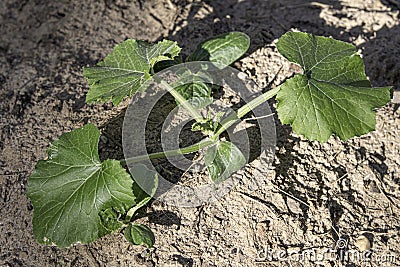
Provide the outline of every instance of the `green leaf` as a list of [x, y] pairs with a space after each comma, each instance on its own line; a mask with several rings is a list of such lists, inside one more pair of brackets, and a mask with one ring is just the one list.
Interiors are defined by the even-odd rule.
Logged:
[[132, 190], [133, 180], [117, 160], [110, 160], [100, 162], [97, 149], [100, 133], [94, 125], [89, 124], [83, 127], [62, 135], [59, 139], [53, 142], [48, 150], [48, 159], [39, 161], [28, 181], [28, 196], [32, 202], [34, 208], [33, 221], [33, 232], [37, 241], [44, 244], [54, 244], [60, 247], [66, 247], [76, 243], [88, 243], [119, 228], [120, 224], [118, 222], [119, 215], [124, 213], [136, 202]]
[[[187, 68], [185, 63], [176, 70], [177, 80], [171, 85], [177, 93], [178, 93], [186, 100], [196, 109], [200, 109], [212, 103], [213, 100], [211, 96], [212, 86], [212, 78], [208, 72], [206, 71]], [[176, 100], [178, 105], [181, 104], [177, 98]]]
[[231, 64], [240, 58], [248, 49], [250, 45], [250, 38], [246, 34], [239, 32], [231, 32], [229, 33], [223, 34], [212, 38], [201, 43], [197, 48], [193, 54], [189, 56], [188, 61], [209, 61], [217, 63], [223, 66], [227, 66]]
[[187, 100], [188, 100], [191, 105], [197, 109], [199, 109], [203, 108], [207, 106], [213, 102], [213, 98], [211, 96], [211, 91], [212, 85], [204, 83], [198, 82], [194, 82], [196, 83], [191, 83], [180, 86], [175, 88], [175, 90], [179, 93]]
[[239, 170], [246, 164], [246, 160], [244, 156], [240, 150], [232, 143], [227, 141], [221, 141], [213, 146], [207, 149], [205, 155], [205, 161], [211, 180], [216, 183], [219, 183], [225, 180], [231, 176], [231, 174]]
[[289, 32], [282, 36], [277, 43], [278, 51], [289, 60], [300, 65], [303, 69], [304, 74], [299, 74], [283, 83], [277, 95], [277, 109], [280, 120], [285, 124], [290, 124], [295, 132], [303, 135], [310, 140], [317, 140], [324, 143], [333, 134], [338, 135], [343, 141], [355, 136], [359, 136], [375, 129], [376, 122], [374, 109], [385, 105], [390, 99], [391, 87], [373, 88], [365, 74], [364, 67], [361, 57], [357, 55], [355, 46], [347, 43], [324, 37], [320, 37], [305, 33], [295, 32]]
[[122, 227], [122, 223], [120, 218], [122, 214], [120, 212], [122, 211], [117, 211], [113, 208], [108, 208], [104, 210], [101, 210], [99, 213], [101, 226], [105, 229], [105, 232], [112, 232], [117, 230], [121, 228]]
[[220, 124], [221, 119], [225, 113], [226, 112], [217, 112], [214, 114], [212, 114], [209, 109], [206, 119], [205, 117], [202, 121], [193, 123], [192, 127], [192, 131], [200, 131], [204, 133], [202, 134], [209, 135], [213, 135], [216, 131], [217, 133], [218, 128], [221, 127], [221, 122]]
[[112, 52], [101, 62], [95, 67], [85, 68], [83, 71], [84, 76], [87, 78], [90, 89], [86, 97], [86, 102], [89, 103], [98, 101], [105, 102], [111, 99], [114, 105], [118, 105], [125, 97], [134, 95], [142, 84], [151, 77], [152, 69], [157, 62], [174, 59], [179, 53], [181, 49], [177, 46], [176, 42], [165, 40], [161, 41], [156, 44], [151, 44], [141, 41], [129, 39], [116, 46]]
[[149, 248], [153, 246], [155, 242], [155, 237], [153, 233], [147, 226], [140, 224], [129, 224], [125, 229], [124, 235], [127, 240], [131, 243], [135, 245], [140, 245], [144, 244]]

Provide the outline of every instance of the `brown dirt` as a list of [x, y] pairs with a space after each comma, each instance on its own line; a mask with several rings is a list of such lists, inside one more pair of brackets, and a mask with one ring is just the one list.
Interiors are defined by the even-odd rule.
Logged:
[[[265, 169], [255, 159], [246, 169], [243, 175], [244, 181], [233, 191], [217, 203], [191, 209], [175, 208], [154, 201], [148, 208], [149, 215], [143, 219], [154, 231], [157, 239], [155, 247], [149, 250], [129, 245], [120, 234], [113, 234], [88, 245], [80, 245], [64, 250], [41, 245], [35, 242], [32, 235], [32, 207], [26, 196], [26, 184], [37, 160], [43, 158], [49, 142], [64, 133], [90, 121], [106, 129], [112, 119], [122, 112], [124, 106], [116, 108], [109, 104], [87, 105], [83, 102], [88, 89], [81, 72], [83, 66], [93, 65], [107, 54], [118, 43], [127, 38], [134, 38], [152, 41], [165, 38], [179, 41], [184, 53], [189, 53], [197, 42], [213, 35], [233, 30], [243, 31], [252, 37], [251, 51], [235, 66], [251, 76], [262, 88], [270, 83], [277, 85], [292, 74], [295, 68], [277, 53], [274, 41], [291, 28], [352, 42], [359, 47], [366, 63], [366, 71], [374, 85], [394, 85], [397, 91], [400, 87], [400, 45], [399, 2], [395, 0], [350, 0], [332, 1], [286, 0], [256, 1], [249, 0], [203, 1], [58, 1], [19, 1], [5, 0], [0, 3], [0, 89], [0, 121], [1, 129], [0, 150], [0, 266], [257, 266], [357, 266], [400, 266], [400, 140], [400, 112], [398, 103], [390, 103], [378, 111], [377, 130], [362, 137], [345, 142], [332, 137], [325, 145], [307, 141], [292, 132], [288, 126], [277, 125], [278, 144], [274, 167], [268, 173], [268, 183], [256, 189], [250, 188], [252, 175], [264, 175]], [[317, 262], [303, 261], [278, 261], [256, 264], [257, 252], [265, 246], [286, 252], [314, 248], [322, 250], [334, 246], [338, 238], [347, 239], [350, 250], [355, 248], [356, 240], [363, 233], [371, 242], [374, 255], [396, 255], [397, 262], [356, 263], [341, 262], [337, 260]], [[107, 141], [120, 152], [116, 138], [110, 137]]]

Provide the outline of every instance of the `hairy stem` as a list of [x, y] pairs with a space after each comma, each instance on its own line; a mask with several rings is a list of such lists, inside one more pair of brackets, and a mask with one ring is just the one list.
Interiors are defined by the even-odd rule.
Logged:
[[165, 81], [160, 79], [156, 79], [161, 85], [165, 87], [170, 94], [182, 105], [185, 110], [186, 110], [191, 114], [192, 118], [196, 120], [196, 122], [202, 122], [204, 118], [203, 117], [199, 112], [199, 111], [192, 106], [189, 102], [188, 100], [187, 100], [172, 87]]
[[127, 164], [139, 162], [149, 159], [165, 158], [169, 156], [175, 156], [192, 153], [200, 150], [216, 142], [210, 139], [205, 139], [195, 144], [181, 149], [165, 151], [163, 152], [158, 152], [139, 156], [126, 159], [119, 161], [123, 164]]
[[241, 118], [251, 111], [271, 98], [277, 94], [280, 89], [280, 86], [277, 87], [268, 91], [254, 99], [248, 103], [237, 110], [237, 112], [233, 113], [221, 122], [221, 126], [217, 131], [212, 137], [213, 141], [214, 140], [218, 139], [219, 135], [221, 134], [240, 119]]
[[[127, 164], [139, 162], [149, 159], [165, 158], [169, 156], [175, 156], [192, 153], [215, 143], [218, 139], [219, 135], [248, 113], [271, 98], [277, 94], [281, 87], [276, 87], [259, 96], [240, 108], [234, 113], [222, 121], [221, 126], [213, 136], [209, 139], [205, 139], [193, 145], [180, 149], [154, 153], [134, 157], [119, 161], [123, 164]], [[159, 81], [162, 85], [166, 86], [169, 92], [174, 91], [180, 96], [180, 94], [178, 93], [164, 81]], [[198, 113], [198, 111], [196, 110], [188, 103], [190, 107]], [[202, 116], [199, 114], [200, 118]], [[183, 102], [187, 102], [186, 100]]]

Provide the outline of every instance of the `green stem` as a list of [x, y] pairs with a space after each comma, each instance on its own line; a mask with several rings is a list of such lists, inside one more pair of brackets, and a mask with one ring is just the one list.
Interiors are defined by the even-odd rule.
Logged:
[[[281, 87], [276, 87], [259, 96], [240, 108], [234, 113], [222, 121], [221, 126], [215, 134], [209, 139], [205, 139], [193, 145], [180, 149], [154, 153], [134, 157], [119, 161], [123, 164], [127, 164], [139, 162], [149, 159], [165, 158], [169, 156], [175, 156], [192, 153], [215, 143], [220, 135], [221, 134], [241, 118], [251, 111], [277, 94]], [[174, 89], [170, 90], [171, 87], [164, 81], [159, 82], [164, 86], [166, 86], [169, 92], [174, 91], [180, 96]], [[189, 104], [190, 107], [198, 113], [193, 107]], [[186, 99], [183, 103], [187, 102]]]
[[199, 112], [199, 111], [192, 106], [189, 102], [188, 100], [187, 100], [172, 87], [165, 81], [164, 80], [156, 79], [157, 81], [158, 82], [167, 89], [167, 90], [183, 107], [186, 110], [191, 114], [192, 118], [196, 120], [196, 122], [201, 122], [203, 121], [203, 117]]
[[240, 119], [241, 118], [251, 111], [271, 98], [277, 94], [280, 89], [280, 86], [277, 87], [268, 91], [254, 99], [248, 103], [237, 110], [237, 112], [233, 113], [221, 122], [221, 126], [218, 130], [212, 137], [213, 141], [214, 140], [218, 139], [219, 135], [221, 134]]
[[180, 149], [154, 153], [139, 156], [130, 158], [123, 160], [119, 161], [123, 164], [127, 164], [139, 162], [149, 159], [165, 158], [169, 156], [175, 156], [192, 153], [200, 150], [201, 149], [206, 147], [216, 142], [210, 139], [205, 139], [193, 145]]

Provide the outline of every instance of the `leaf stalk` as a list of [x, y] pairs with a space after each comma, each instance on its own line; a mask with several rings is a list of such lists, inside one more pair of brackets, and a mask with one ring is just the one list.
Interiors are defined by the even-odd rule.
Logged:
[[[171, 150], [143, 155], [121, 160], [119, 161], [123, 164], [129, 164], [139, 162], [150, 159], [165, 158], [171, 156], [176, 156], [196, 152], [217, 142], [219, 135], [220, 135], [231, 126], [248, 113], [257, 107], [276, 95], [280, 89], [280, 86], [277, 87], [266, 92], [251, 101], [237, 110], [237, 112], [233, 113], [222, 121], [221, 125], [215, 133], [211, 138], [207, 138], [197, 143], [187, 147], [175, 150]], [[176, 92], [179, 96], [181, 95], [177, 92], [164, 81], [159, 81], [162, 85], [166, 87], [169, 92]], [[203, 117], [188, 103], [187, 103], [191, 108], [189, 111], [192, 116], [196, 115]], [[186, 99], [183, 103], [187, 102]]]

